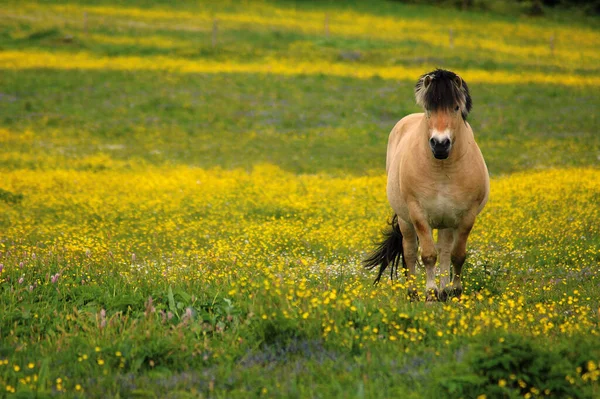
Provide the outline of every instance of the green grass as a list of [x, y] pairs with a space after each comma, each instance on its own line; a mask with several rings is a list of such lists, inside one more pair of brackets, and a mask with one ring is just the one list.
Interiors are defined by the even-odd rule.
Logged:
[[[360, 261], [389, 216], [383, 178], [387, 137], [394, 124], [405, 114], [419, 111], [412, 94], [415, 80], [345, 77], [330, 74], [238, 73], [183, 73], [169, 71], [5, 67], [0, 75], [0, 397], [374, 397], [514, 398], [546, 388], [550, 397], [593, 398], [600, 394], [595, 368], [600, 358], [598, 186], [600, 93], [595, 85], [469, 83], [475, 106], [469, 118], [493, 178], [493, 196], [471, 237], [464, 302], [431, 305], [407, 302], [402, 285], [370, 286], [374, 276], [360, 269]], [[599, 72], [597, 57], [581, 55], [582, 63], [562, 62], [560, 56], [502, 55], [500, 50], [448, 48], [445, 26], [439, 43], [376, 36], [335, 33], [342, 23], [341, 11], [433, 24], [448, 18], [469, 27], [455, 35], [475, 35], [477, 24], [509, 23], [517, 33], [505, 35], [504, 45], [547, 45], [548, 36], [518, 36], [518, 28], [557, 33], [557, 50], [572, 51], [568, 38], [599, 34], [597, 20], [578, 21], [564, 17], [533, 19], [383, 2], [373, 3], [266, 2], [249, 6], [263, 8], [255, 15], [272, 16], [277, 9], [299, 12], [300, 17], [279, 25], [229, 21], [224, 16], [243, 14], [243, 5], [233, 2], [172, 5], [139, 0], [122, 5], [103, 0], [105, 6], [163, 12], [160, 17], [107, 16], [89, 9], [87, 32], [83, 28], [83, 2], [9, 2], [0, 12], [0, 51], [120, 57], [159, 57], [226, 64], [277, 60], [339, 63], [357, 68], [398, 66], [421, 68], [423, 73], [437, 66], [467, 71], [593, 76]], [[302, 13], [331, 14], [331, 32], [301, 29]], [[212, 19], [203, 14], [221, 15], [217, 47], [211, 44]], [[588, 42], [581, 44], [581, 52], [595, 48]]]
[[[400, 116], [419, 111], [411, 96], [412, 82], [392, 82], [381, 79], [356, 80], [352, 78], [251, 76], [241, 74], [174, 76], [160, 73], [21, 71], [4, 73], [4, 89], [18, 100], [7, 100], [1, 117], [4, 126], [18, 132], [32, 130], [36, 144], [8, 143], [7, 149], [30, 154], [27, 158], [6, 157], [0, 162], [7, 167], [43, 167], [47, 165], [67, 165], [75, 159], [102, 152], [117, 160], [136, 158], [158, 165], [165, 162], [189, 164], [202, 167], [249, 168], [255, 163], [268, 162], [297, 173], [379, 173], [384, 166], [387, 135]], [[585, 88], [577, 88], [473, 84], [474, 108], [470, 118], [492, 175], [503, 174], [532, 168], [595, 165], [600, 154], [600, 138], [595, 129], [600, 95]]]

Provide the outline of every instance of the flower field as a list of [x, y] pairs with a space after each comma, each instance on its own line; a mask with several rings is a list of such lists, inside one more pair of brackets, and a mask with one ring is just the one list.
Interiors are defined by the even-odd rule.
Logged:
[[[130, 1], [126, 5], [49, 2], [10, 2], [0, 12], [0, 327], [0, 397], [309, 397], [594, 398], [600, 396], [600, 147], [597, 110], [600, 103], [598, 70], [600, 31], [593, 27], [549, 19], [508, 21], [497, 16], [387, 3], [367, 8], [265, 2], [151, 6]], [[385, 196], [385, 153], [388, 131], [401, 116], [418, 110], [411, 95], [415, 78], [436, 66], [454, 69], [469, 83], [475, 104], [471, 122], [492, 175], [490, 200], [470, 236], [462, 300], [435, 304], [408, 301], [403, 277], [373, 285], [374, 274], [362, 269], [361, 262], [392, 215]], [[454, 17], [451, 46], [444, 20], [447, 11]]]

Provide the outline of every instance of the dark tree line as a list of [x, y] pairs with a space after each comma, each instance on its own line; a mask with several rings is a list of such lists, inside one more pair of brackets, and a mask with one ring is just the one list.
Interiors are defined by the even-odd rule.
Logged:
[[600, 15], [600, 0], [393, 0], [413, 3], [449, 5], [464, 9], [496, 9], [499, 4], [504, 3], [504, 5], [511, 5], [522, 10], [522, 12], [534, 15], [542, 15], [545, 9], [552, 8], [576, 8], [588, 13]]

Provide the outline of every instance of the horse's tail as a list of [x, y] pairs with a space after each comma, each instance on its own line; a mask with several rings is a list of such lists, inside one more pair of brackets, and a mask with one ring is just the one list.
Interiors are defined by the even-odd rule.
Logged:
[[384, 240], [379, 244], [374, 252], [367, 258], [363, 262], [364, 267], [370, 270], [378, 266], [379, 266], [379, 270], [378, 275], [373, 284], [377, 284], [386, 268], [391, 264], [390, 278], [393, 279], [395, 271], [397, 278], [397, 271], [399, 262], [402, 257], [403, 268], [406, 270], [406, 265], [403, 254], [403, 237], [399, 227], [397, 214], [395, 215], [390, 223], [390, 229], [383, 232], [384, 236]]

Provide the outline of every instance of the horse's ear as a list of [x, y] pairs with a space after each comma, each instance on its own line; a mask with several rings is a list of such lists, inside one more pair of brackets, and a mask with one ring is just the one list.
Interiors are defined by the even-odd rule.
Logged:
[[463, 85], [463, 82], [460, 76], [456, 75], [454, 79], [454, 81], [458, 88], [461, 89]]
[[426, 90], [430, 84], [432, 80], [432, 77], [430, 75], [426, 75], [423, 80], [423, 85]]

